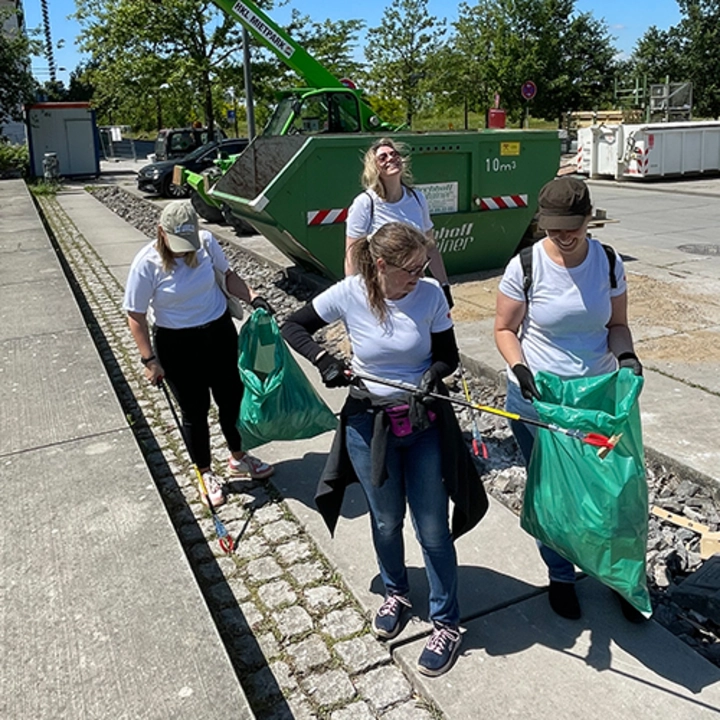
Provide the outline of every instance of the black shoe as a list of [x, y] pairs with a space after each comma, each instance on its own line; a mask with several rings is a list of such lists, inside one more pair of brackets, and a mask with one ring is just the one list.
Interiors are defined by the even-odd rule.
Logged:
[[433, 677], [438, 676], [446, 672], [452, 667], [460, 647], [462, 639], [457, 627], [453, 626], [436, 625], [431, 636], [425, 646], [418, 661], [418, 669], [420, 673]]
[[646, 621], [646, 617], [632, 605], [621, 595], [617, 591], [613, 590], [614, 595], [615, 594], [619, 601], [623, 616], [630, 622], [634, 624], [640, 624]]
[[551, 607], [555, 613], [566, 619], [575, 620], [581, 618], [581, 611], [575, 588], [575, 584], [555, 581], [551, 580], [549, 584], [548, 598]]
[[404, 610], [411, 607], [410, 601], [405, 597], [401, 595], [388, 595], [384, 602], [378, 610], [374, 618], [372, 626], [373, 631], [376, 636], [383, 639], [392, 639], [401, 631], [401, 618]]

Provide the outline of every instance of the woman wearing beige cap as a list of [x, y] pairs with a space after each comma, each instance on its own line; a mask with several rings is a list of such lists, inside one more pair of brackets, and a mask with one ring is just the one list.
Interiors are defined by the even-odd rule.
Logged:
[[[510, 260], [499, 286], [495, 325], [496, 344], [507, 363], [507, 410], [532, 419], [539, 418], [531, 400], [540, 398], [533, 375], [542, 369], [565, 379], [611, 373], [619, 366], [629, 367], [640, 376], [643, 368], [634, 352], [632, 336], [628, 326], [626, 281], [622, 258], [611, 249], [586, 236], [593, 206], [584, 180], [566, 176], [551, 180], [540, 190], [538, 226], [546, 232], [546, 237]], [[572, 564], [553, 550], [540, 543], [540, 551], [549, 571], [549, 602], [554, 612], [568, 619], [578, 619], [581, 612], [575, 589], [575, 570]], [[535, 427], [512, 421], [511, 428], [528, 466], [535, 438]], [[618, 595], [624, 615], [633, 622], [642, 621], [642, 615]]]
[[[156, 241], [144, 246], [132, 262], [125, 290], [124, 309], [128, 312], [130, 329], [138, 348], [147, 379], [154, 385], [165, 378], [182, 410], [183, 431], [193, 460], [202, 474], [214, 508], [225, 502], [222, 481], [212, 472], [208, 418], [211, 392], [218, 407], [220, 425], [230, 451], [228, 474], [259, 479], [270, 477], [273, 467], [242, 451], [241, 438], [236, 426], [243, 390], [237, 366], [237, 334], [227, 306], [227, 300], [215, 278], [215, 269], [225, 274], [228, 291], [243, 301], [273, 312], [267, 302], [251, 290], [230, 266], [222, 249], [212, 234], [198, 228], [197, 216], [189, 201], [175, 201], [164, 207], [158, 227]], [[148, 318], [149, 311], [153, 317], [153, 339], [151, 343]]]

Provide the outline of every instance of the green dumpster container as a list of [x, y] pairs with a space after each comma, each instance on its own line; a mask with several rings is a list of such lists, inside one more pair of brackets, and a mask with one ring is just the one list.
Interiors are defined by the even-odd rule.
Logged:
[[[437, 242], [449, 275], [503, 267], [515, 250], [534, 215], [538, 190], [557, 173], [561, 145], [556, 131], [488, 130], [470, 133], [394, 133], [392, 138], [409, 146], [415, 183], [428, 197]], [[376, 138], [366, 135], [257, 137], [209, 192], [212, 197], [228, 204], [234, 214], [248, 221], [294, 262], [334, 280], [343, 276], [346, 213], [354, 197], [361, 191], [362, 155]]]

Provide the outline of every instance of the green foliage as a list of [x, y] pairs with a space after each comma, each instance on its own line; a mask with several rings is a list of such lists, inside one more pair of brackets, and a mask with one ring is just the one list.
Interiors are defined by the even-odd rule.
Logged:
[[[479, 0], [475, 5], [461, 4], [453, 35], [438, 57], [441, 82], [447, 89], [441, 97], [445, 106], [462, 104], [467, 111], [483, 112], [492, 106], [496, 93], [511, 122], [523, 123], [526, 113], [559, 123], [566, 112], [607, 102], [611, 95], [614, 50], [604, 22], [595, 20], [590, 14], [577, 14], [574, 8], [575, 0]], [[526, 81], [533, 81], [537, 87], [536, 97], [528, 104], [519, 91]]]
[[682, 16], [680, 23], [666, 31], [651, 26], [637, 43], [625, 70], [635, 78], [641, 78], [647, 84], [666, 82], [668, 78], [673, 82], [691, 81], [693, 85], [693, 111], [695, 115], [710, 117], [720, 117], [720, 0], [677, 0]]
[[55, 196], [60, 188], [60, 183], [56, 181], [37, 180], [37, 181], [28, 184], [30, 191], [36, 196]]
[[363, 72], [363, 64], [353, 59], [358, 42], [358, 34], [365, 26], [365, 21], [356, 19], [332, 21], [328, 19], [321, 23], [313, 22], [309, 16], [301, 16], [297, 10], [293, 10], [291, 23], [287, 30], [294, 40], [336, 77], [358, 78]]
[[695, 109], [700, 116], [720, 117], [720, 0], [677, 0], [684, 17], [676, 31], [682, 39], [680, 43], [681, 49], [680, 64], [686, 75], [679, 80], [690, 79], [693, 84], [693, 94]]
[[430, 78], [432, 74], [431, 59], [439, 51], [441, 40], [445, 33], [445, 19], [440, 20], [428, 13], [427, 0], [394, 0], [386, 10], [381, 25], [368, 31], [368, 43], [365, 48], [365, 55], [371, 67], [368, 73], [368, 89], [382, 97], [400, 99], [404, 106], [406, 123], [411, 126], [416, 112], [420, 110], [432, 84]]
[[198, 0], [165, 0], [161, 4], [149, 0], [77, 0], [76, 16], [83, 28], [79, 46], [92, 58], [84, 79], [95, 87], [94, 101], [102, 122], [131, 124], [141, 129], [186, 123], [200, 118], [209, 126], [214, 126], [216, 97], [213, 84], [217, 71], [239, 45], [240, 28], [235, 20], [221, 12], [210, 2]]
[[0, 8], [0, 126], [9, 119], [22, 120], [22, 105], [33, 100], [36, 87], [35, 81], [31, 74], [29, 59], [30, 55], [38, 51], [40, 46], [36, 40], [30, 39], [24, 34], [18, 31], [2, 32], [5, 23], [12, 24], [12, 16], [18, 13], [8, 8]]
[[27, 176], [29, 172], [29, 153], [27, 145], [23, 144], [16, 144], [0, 139], [0, 177], [15, 175]]

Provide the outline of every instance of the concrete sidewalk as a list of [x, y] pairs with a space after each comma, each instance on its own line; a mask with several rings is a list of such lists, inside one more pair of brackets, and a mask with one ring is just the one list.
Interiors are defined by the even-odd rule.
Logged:
[[0, 672], [0, 717], [20, 720], [26, 718], [175, 718], [253, 717], [175, 532], [56, 256], [23, 181], [1, 181], [0, 193], [3, 221], [0, 231], [0, 374], [3, 390], [0, 400], [0, 472], [6, 507], [0, 518], [2, 580], [0, 584], [3, 660]]
[[[495, 502], [480, 526], [458, 543], [464, 636], [462, 655], [451, 672], [433, 681], [418, 674], [414, 665], [430, 629], [425, 622], [427, 590], [419, 548], [408, 530], [407, 552], [416, 618], [392, 644], [393, 659], [405, 674], [405, 681], [378, 652], [382, 645], [367, 639], [367, 630], [327, 644], [331, 668], [321, 675], [336, 694], [321, 689], [321, 681], [302, 668], [296, 648], [308, 639], [293, 644], [290, 630], [279, 642], [300, 680], [295, 684], [284, 678], [289, 698], [304, 696], [294, 717], [312, 717], [310, 701], [319, 697], [331, 720], [379, 718], [426, 720], [428, 711], [407, 701], [407, 681], [451, 720], [486, 718], [641, 718], [712, 718], [720, 716], [720, 671], [653, 621], [638, 627], [625, 622], [608, 590], [588, 578], [579, 582], [585, 617], [579, 622], [562, 621], [549, 610], [545, 596], [545, 577], [532, 540], [519, 529], [516, 516]], [[331, 540], [312, 503], [315, 483], [331, 439], [328, 434], [310, 440], [264, 446], [261, 457], [277, 465], [273, 483], [285, 498], [283, 503], [302, 526], [302, 531], [332, 565], [367, 617], [376, 610], [381, 595], [364, 501], [357, 487], [349, 491], [335, 538]], [[118, 286], [99, 288], [95, 302], [118, 306], [127, 266], [144, 239], [83, 191], [58, 195], [61, 210], [117, 278]], [[657, 422], [677, 424], [677, 445], [696, 445], [691, 426], [676, 419], [699, 402], [711, 421], [720, 405], [717, 395], [705, 391], [700, 400], [677, 393], [663, 403], [658, 389]], [[266, 598], [278, 591], [278, 573], [264, 557], [259, 535], [241, 547], [252, 559], [260, 605], [273, 606]], [[156, 577], [168, 594], [194, 585], [180, 566]], [[313, 591], [294, 588], [287, 606], [277, 602], [280, 619], [305, 607]], [[462, 335], [463, 354], [496, 371], [502, 366], [489, 354], [486, 358]], [[333, 636], [328, 614], [321, 622], [309, 617], [311, 638]], [[4, 691], [17, 686], [19, 676], [6, 665], [0, 673]], [[3, 403], [12, 401], [15, 414], [25, 412], [26, 395], [5, 393]], [[359, 646], [372, 661], [349, 660], [345, 651]], [[339, 407], [344, 393], [320, 389], [332, 406]], [[215, 693], [214, 716], [225, 694], [237, 703], [237, 690]], [[197, 629], [197, 622], [178, 616], [176, 630]], [[178, 547], [176, 538], [157, 540], [156, 551], [167, 553], [167, 546]], [[96, 389], [90, 381], [72, 394], [78, 401]], [[112, 669], [100, 664], [96, 675], [121, 682]], [[717, 450], [717, 425], [709, 425], [710, 452]], [[68, 691], [69, 698], [84, 697], [83, 681]], [[493, 340], [475, 325], [475, 337], [483, 335], [482, 347], [489, 347]], [[57, 363], [65, 362], [74, 344], [56, 353]], [[135, 461], [112, 458], [120, 473]], [[233, 519], [235, 503], [221, 509], [221, 517]], [[127, 429], [100, 426], [92, 431], [128, 433]], [[17, 302], [20, 283], [2, 299]], [[93, 526], [85, 524], [78, 533], [90, 540]], [[151, 487], [143, 501], [160, 504]], [[18, 520], [12, 528], [14, 537], [24, 536]], [[138, 518], [134, 506], [127, 513], [126, 523]], [[38, 571], [43, 554], [32, 546]], [[262, 645], [270, 659], [278, 657], [278, 651]], [[72, 312], [52, 315], [55, 325]], [[33, 513], [44, 504], [38, 500], [28, 505]], [[46, 630], [58, 642], [57, 625]], [[272, 662], [271, 669], [279, 679], [279, 662]], [[697, 471], [709, 475], [712, 468], [699, 465]], [[648, 388], [670, 378], [648, 380]], [[10, 199], [0, 197], [0, 206], [6, 208]], [[346, 623], [353, 617], [348, 608], [343, 616]], [[37, 651], [35, 636], [27, 652]], [[75, 717], [94, 716], [81, 709]], [[192, 717], [180, 711], [166, 716]], [[16, 557], [6, 544], [5, 556]], [[156, 571], [147, 563], [146, 574]], [[256, 633], [266, 628], [258, 622]], [[252, 612], [244, 601], [243, 612]], [[0, 196], [7, 187], [0, 182]]]

